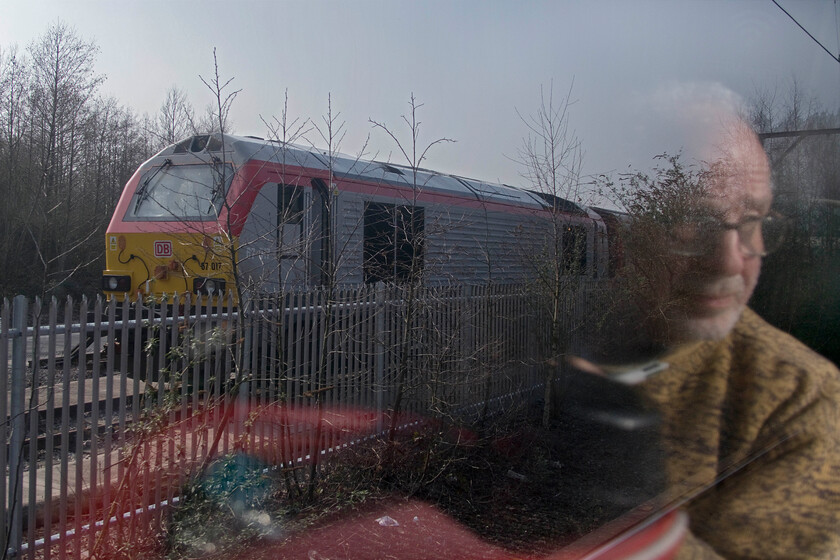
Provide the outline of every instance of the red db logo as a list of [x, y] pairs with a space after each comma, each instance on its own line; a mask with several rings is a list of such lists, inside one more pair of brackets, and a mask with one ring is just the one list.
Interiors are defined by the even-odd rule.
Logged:
[[164, 258], [172, 257], [173, 254], [171, 241], [154, 241], [154, 256]]

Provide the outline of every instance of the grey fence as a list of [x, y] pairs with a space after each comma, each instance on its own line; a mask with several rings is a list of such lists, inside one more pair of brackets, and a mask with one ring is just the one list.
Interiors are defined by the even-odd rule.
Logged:
[[[509, 400], [540, 393], [547, 345], [546, 317], [534, 294], [522, 286], [456, 286], [422, 289], [379, 285], [332, 291], [310, 290], [253, 300], [243, 309], [235, 310], [229, 297], [208, 305], [186, 296], [165, 302], [92, 301], [30, 302], [21, 296], [3, 303], [0, 320], [0, 414], [6, 420], [0, 426], [7, 447], [0, 457], [8, 482], [0, 487], [0, 525], [4, 530], [0, 542], [6, 557], [89, 557], [107, 541], [141, 538], [141, 527], [162, 523], [161, 512], [176, 500], [183, 481], [214, 458], [242, 448], [289, 468], [313, 461], [358, 437], [387, 429], [395, 407], [403, 413], [402, 421], [487, 414], [504, 407]], [[567, 303], [568, 329], [581, 316], [588, 289], [581, 289]]]

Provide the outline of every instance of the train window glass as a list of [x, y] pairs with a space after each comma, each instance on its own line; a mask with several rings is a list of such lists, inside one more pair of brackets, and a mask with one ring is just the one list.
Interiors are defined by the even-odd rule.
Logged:
[[222, 143], [220, 139], [214, 136], [211, 136], [207, 144], [206, 149], [208, 151], [222, 151]]
[[128, 210], [125, 220], [175, 221], [212, 219], [216, 217], [224, 202], [224, 198], [233, 176], [233, 168], [228, 165], [173, 165], [168, 161], [162, 165], [147, 171], [141, 179]]
[[278, 208], [278, 224], [301, 224], [303, 217], [303, 192], [300, 186], [286, 185], [279, 185]]
[[201, 135], [193, 137], [193, 141], [191, 146], [190, 151], [195, 152], [199, 152], [204, 150], [207, 144], [209, 136], [205, 135]]
[[403, 171], [393, 166], [386, 163], [381, 163], [380, 166], [384, 171], [391, 173], [400, 175], [404, 175]]
[[528, 190], [532, 193], [543, 199], [547, 205], [547, 209], [554, 213], [564, 213], [584, 216], [588, 216], [588, 213], [579, 205], [574, 202], [552, 194], [538, 191]]
[[394, 251], [394, 233], [393, 210], [396, 206], [374, 203], [368, 203], [365, 208], [364, 223], [364, 272], [365, 282], [371, 283], [381, 281], [387, 281], [393, 277], [395, 256]]
[[587, 270], [587, 228], [580, 226], [567, 226], [564, 231], [562, 239], [563, 265], [564, 271], [568, 274], [586, 274]]
[[192, 138], [188, 138], [178, 143], [174, 148], [173, 153], [177, 154], [182, 153], [187, 153], [188, 149], [192, 142]]
[[364, 226], [364, 282], [371, 283], [382, 281], [391, 281], [398, 282], [407, 280], [413, 274], [423, 269], [424, 208], [416, 206], [400, 206], [370, 202], [365, 205]]
[[424, 208], [417, 206], [402, 206], [397, 208], [396, 217], [398, 235], [397, 239], [396, 264], [396, 279], [400, 281], [409, 279], [412, 273], [418, 273], [422, 270], [424, 242]]
[[301, 187], [292, 185], [278, 185], [277, 226], [279, 250], [280, 258], [297, 258], [301, 256], [303, 248], [302, 244], [303, 238], [303, 191]]

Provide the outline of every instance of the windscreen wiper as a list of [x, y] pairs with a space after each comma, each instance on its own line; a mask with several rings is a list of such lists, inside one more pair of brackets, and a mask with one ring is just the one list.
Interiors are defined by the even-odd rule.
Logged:
[[134, 213], [137, 212], [143, 201], [145, 201], [149, 194], [148, 185], [156, 176], [160, 171], [169, 166], [172, 165], [172, 160], [167, 158], [162, 165], [155, 170], [149, 177], [142, 182], [136, 193], [136, 200], [134, 208]]

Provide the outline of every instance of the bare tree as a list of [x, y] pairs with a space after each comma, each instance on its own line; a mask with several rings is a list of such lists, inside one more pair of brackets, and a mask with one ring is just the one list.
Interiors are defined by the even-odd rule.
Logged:
[[[106, 192], [100, 180], [87, 181], [97, 168], [104, 172], [102, 153], [90, 147], [103, 138], [95, 132], [100, 123], [107, 123], [119, 110], [114, 102], [99, 102], [96, 93], [104, 77], [96, 74], [93, 65], [99, 48], [92, 42], [83, 40], [65, 24], [58, 22], [49, 27], [46, 33], [29, 47], [29, 64], [24, 88], [28, 93], [26, 106], [19, 105], [16, 100], [22, 84], [10, 87], [8, 131], [13, 136], [17, 122], [25, 126], [26, 151], [30, 154], [28, 178], [17, 182], [21, 187], [17, 232], [12, 235], [17, 244], [30, 258], [17, 269], [25, 270], [30, 283], [23, 291], [40, 293], [89, 281], [93, 263], [102, 253], [93, 247], [100, 244], [97, 236], [110, 208], [97, 206]], [[92, 211], [97, 208], [106, 212], [96, 217]], [[23, 79], [24, 73], [16, 70], [12, 73]], [[9, 170], [21, 168], [10, 161]], [[20, 115], [20, 108], [25, 108], [25, 116]]]
[[[570, 335], [566, 310], [569, 302], [580, 289], [580, 276], [587, 274], [588, 268], [598, 263], [586, 263], [587, 243], [599, 243], [598, 238], [588, 241], [586, 232], [592, 228], [582, 226], [581, 221], [590, 221], [586, 212], [577, 203], [583, 194], [580, 174], [583, 153], [580, 142], [569, 126], [569, 112], [572, 105], [572, 85], [561, 99], [556, 102], [552, 83], [547, 90], [541, 88], [539, 109], [531, 116], [519, 115], [529, 133], [523, 140], [518, 159], [523, 169], [522, 175], [546, 202], [547, 220], [536, 227], [545, 231], [543, 243], [525, 248], [523, 252], [534, 278], [534, 288], [547, 313], [550, 326], [548, 337], [548, 362], [544, 370], [544, 401], [543, 422], [547, 427], [556, 399], [556, 376], [564, 361]], [[521, 237], [527, 244], [535, 236], [532, 230]]]
[[231, 90], [229, 86], [233, 82], [233, 77], [223, 81], [219, 73], [217, 53], [215, 48], [213, 49], [214, 71], [212, 75], [208, 80], [200, 76], [202, 81], [211, 92], [215, 98], [214, 105], [208, 107], [207, 112], [208, 118], [213, 120], [210, 131], [218, 132], [223, 135], [228, 134], [233, 132], [229, 114], [235, 99], [242, 89]]
[[22, 279], [14, 277], [11, 271], [20, 270], [15, 262], [20, 250], [22, 232], [20, 216], [24, 214], [30, 196], [27, 188], [30, 183], [29, 174], [26, 119], [27, 115], [27, 102], [26, 95], [30, 81], [28, 60], [14, 47], [0, 52], [0, 124], [2, 128], [2, 141], [0, 141], [0, 165], [2, 169], [0, 176], [0, 194], [5, 202], [0, 209], [0, 231], [2, 231], [0, 246], [0, 262], [6, 272], [0, 275], [0, 293], [11, 293]]
[[422, 336], [418, 324], [418, 317], [421, 312], [422, 303], [420, 297], [423, 284], [424, 264], [424, 249], [426, 234], [423, 209], [418, 203], [424, 185], [420, 183], [418, 173], [430, 150], [437, 145], [454, 141], [444, 137], [433, 140], [425, 145], [420, 141], [421, 123], [418, 112], [422, 106], [412, 92], [409, 102], [409, 112], [401, 118], [408, 131], [408, 141], [403, 141], [394, 129], [379, 121], [369, 120], [374, 128], [383, 131], [393, 142], [411, 174], [409, 181], [411, 196], [405, 208], [394, 208], [392, 218], [394, 227], [388, 250], [408, 255], [401, 265], [396, 258], [384, 260], [394, 262], [394, 280], [401, 283], [402, 307], [403, 311], [399, 321], [400, 329], [398, 339], [395, 392], [391, 408], [391, 424], [389, 428], [389, 442], [393, 442], [394, 435], [402, 408], [412, 367], [412, 348]]
[[[214, 179], [213, 192], [223, 193], [230, 178], [228, 174], [225, 135], [229, 133], [228, 126], [228, 116], [234, 101], [241, 90], [237, 89], [231, 89], [231, 84], [234, 78], [223, 79], [220, 74], [216, 49], [213, 48], [213, 73], [209, 78], [199, 77], [212, 95], [214, 105], [208, 106], [207, 118], [212, 131], [220, 135], [222, 155], [220, 160], [214, 160]], [[243, 301], [243, 288], [238, 266], [239, 258], [239, 249], [234, 239], [229, 236], [223, 240], [223, 250], [224, 256], [228, 262], [234, 278], [234, 290], [238, 301]], [[231, 216], [228, 211], [225, 231], [231, 232]], [[229, 210], [233, 203], [226, 198], [222, 198], [222, 204]]]
[[[85, 233], [74, 231], [78, 224], [73, 222], [74, 207], [78, 197], [73, 171], [80, 144], [79, 140], [87, 114], [86, 107], [103, 78], [94, 74], [93, 63], [98, 50], [96, 46], [79, 38], [72, 29], [60, 22], [49, 28], [43, 37], [29, 47], [32, 63], [31, 113], [39, 151], [39, 197], [32, 199], [28, 229], [30, 243], [41, 267], [41, 284], [44, 290], [57, 280], [56, 275], [64, 273], [64, 263], [69, 253], [75, 249], [80, 241], [77, 236]], [[60, 238], [49, 233], [53, 227], [61, 228], [65, 233]]]
[[194, 109], [187, 99], [185, 92], [174, 86], [168, 90], [164, 101], [159, 109], [154, 121], [154, 125], [150, 131], [157, 141], [160, 148], [176, 143], [192, 133], [202, 132], [195, 129], [195, 120]]
[[[83, 115], [81, 109], [92, 97], [104, 78], [95, 74], [93, 64], [99, 49], [93, 42], [86, 42], [76, 35], [75, 31], [59, 21], [49, 28], [41, 39], [30, 46], [33, 68], [32, 96], [34, 119], [40, 129], [42, 178], [41, 185], [45, 195], [54, 195], [63, 185], [66, 161], [67, 151]], [[69, 199], [73, 192], [67, 192]]]
[[145, 156], [135, 143], [139, 131], [135, 117], [113, 100], [100, 99], [97, 93], [103, 77], [96, 74], [93, 67], [98, 49], [94, 43], [82, 39], [70, 28], [58, 21], [22, 55], [15, 47], [2, 51], [0, 62], [0, 192], [6, 201], [1, 211], [5, 242], [0, 249], [0, 289], [5, 293], [43, 294], [49, 291], [81, 293], [98, 285], [99, 270], [95, 263], [101, 256], [101, 233], [115, 204], [121, 186]]

